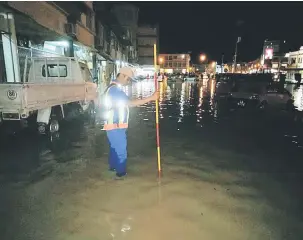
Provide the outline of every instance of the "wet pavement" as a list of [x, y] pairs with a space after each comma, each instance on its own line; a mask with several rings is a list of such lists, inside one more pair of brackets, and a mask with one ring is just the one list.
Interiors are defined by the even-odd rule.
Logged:
[[[160, 84], [160, 129], [163, 176], [158, 182], [157, 170], [154, 105], [150, 104], [131, 110], [130, 128], [128, 132], [129, 148], [129, 177], [123, 181], [114, 181], [112, 174], [107, 172], [107, 160], [108, 148], [104, 132], [80, 120], [61, 126], [60, 138], [52, 142], [27, 131], [11, 136], [2, 136], [0, 150], [0, 240], [89, 239], [160, 239], [231, 239], [288, 239], [303, 239], [302, 182], [303, 124], [293, 121], [293, 116], [285, 112], [256, 113], [250, 109], [232, 109], [225, 101], [213, 102], [215, 81], [202, 81], [196, 84], [164, 82]], [[153, 81], [144, 81], [124, 89], [128, 94], [137, 97], [149, 96], [154, 90]], [[303, 90], [289, 85], [288, 89], [295, 93], [295, 104], [300, 111]]]

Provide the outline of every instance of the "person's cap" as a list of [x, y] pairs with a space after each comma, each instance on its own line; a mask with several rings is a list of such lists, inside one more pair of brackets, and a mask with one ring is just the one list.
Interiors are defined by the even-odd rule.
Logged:
[[121, 69], [120, 67], [119, 73], [124, 75], [130, 78], [131, 79], [133, 79], [135, 77], [135, 73], [133, 69], [130, 67], [122, 67]]

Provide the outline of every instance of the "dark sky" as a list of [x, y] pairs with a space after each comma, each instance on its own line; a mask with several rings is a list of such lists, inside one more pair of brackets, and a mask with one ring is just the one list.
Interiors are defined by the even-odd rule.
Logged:
[[254, 60], [261, 55], [263, 43], [265, 39], [276, 40], [286, 40], [290, 45], [291, 50], [295, 50], [303, 44], [303, 2], [131, 2], [140, 8], [139, 22], [152, 24], [159, 23], [160, 29], [159, 37], [160, 41], [159, 47], [161, 53], [166, 53], [185, 52], [192, 51], [194, 61], [200, 53], [206, 53], [210, 59], [220, 61], [222, 53], [224, 53], [226, 61], [232, 61], [232, 57], [234, 53], [236, 40], [238, 36], [242, 36], [242, 41], [239, 46], [239, 51], [238, 60], [243, 61]]

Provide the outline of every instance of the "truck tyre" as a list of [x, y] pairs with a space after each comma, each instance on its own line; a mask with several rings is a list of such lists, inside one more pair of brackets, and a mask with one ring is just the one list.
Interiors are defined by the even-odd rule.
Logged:
[[56, 106], [52, 108], [51, 114], [48, 126], [48, 131], [51, 136], [53, 134], [59, 132], [60, 126], [60, 122], [63, 118], [63, 114], [61, 108], [61, 106]]
[[49, 125], [49, 131], [51, 134], [59, 131], [59, 125], [60, 127], [59, 122], [57, 119], [51, 119]]

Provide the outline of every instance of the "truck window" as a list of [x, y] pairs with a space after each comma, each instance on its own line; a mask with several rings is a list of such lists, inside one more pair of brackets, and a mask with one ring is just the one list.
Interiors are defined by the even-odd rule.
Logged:
[[[47, 76], [50, 77], [67, 77], [67, 66], [63, 64], [59, 64], [59, 66], [56, 64], [47, 64]], [[42, 76], [45, 77], [46, 77], [45, 70], [45, 65], [43, 65], [42, 70]]]

